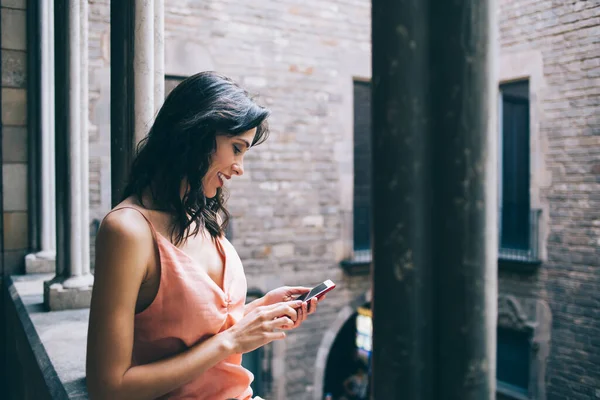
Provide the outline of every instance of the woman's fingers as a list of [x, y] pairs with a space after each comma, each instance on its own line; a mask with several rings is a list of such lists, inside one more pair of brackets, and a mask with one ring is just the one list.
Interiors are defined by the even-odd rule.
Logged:
[[309, 313], [308, 310], [308, 304], [307, 302], [303, 302], [301, 306], [297, 309], [298, 317], [295, 323], [294, 327], [296, 328], [300, 326], [306, 319], [307, 318]]
[[297, 301], [291, 301], [293, 302], [282, 303], [278, 303], [272, 306], [268, 306], [267, 310], [265, 314], [268, 319], [271, 320], [284, 316], [288, 317], [295, 322], [298, 318], [298, 314], [296, 308], [300, 307], [301, 302]]
[[308, 314], [311, 314], [315, 312], [317, 308], [317, 306], [318, 302], [320, 301], [315, 298], [313, 298], [310, 300], [311, 304], [310, 305]]
[[270, 332], [266, 334], [267, 340], [268, 340], [267, 343], [269, 343], [276, 340], [281, 340], [286, 338], [286, 333], [283, 331], [279, 331], [275, 332]]
[[298, 311], [298, 319], [297, 319], [295, 324], [293, 325], [296, 327], [300, 326], [300, 325], [304, 319], [304, 304], [306, 303], [303, 303], [295, 310]]
[[[321, 299], [313, 298], [308, 302], [304, 302], [296, 300], [283, 303], [279, 303], [268, 306], [264, 308], [264, 316], [266, 320], [273, 322], [277, 321], [275, 326], [279, 329], [296, 328], [300, 326], [308, 317], [312, 313], [316, 312], [317, 306]], [[281, 319], [287, 319], [287, 321], [291, 321], [291, 323], [283, 323]]]
[[294, 327], [294, 321], [293, 321], [287, 317], [280, 317], [268, 323], [268, 329], [272, 332], [279, 329], [280, 330], [285, 330], [290, 329]]
[[286, 287], [286, 288], [288, 292], [289, 293], [293, 295], [301, 294], [309, 292], [312, 289], [307, 287], [302, 287], [298, 286], [300, 287]]
[[298, 307], [298, 318], [296, 322], [296, 327], [298, 327], [306, 318], [308, 314], [307, 303], [305, 302], [304, 301], [299, 309]]

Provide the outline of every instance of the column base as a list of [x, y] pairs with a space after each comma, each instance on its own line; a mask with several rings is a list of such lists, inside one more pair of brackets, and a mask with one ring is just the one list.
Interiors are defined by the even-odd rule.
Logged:
[[89, 308], [91, 302], [91, 298], [93, 285], [93, 276], [89, 273], [88, 275], [66, 278], [55, 278], [49, 281], [44, 282], [44, 304], [47, 310], [52, 311], [58, 311], [63, 310]]
[[25, 256], [25, 270], [26, 274], [51, 273], [55, 272], [55, 264], [56, 256], [54, 251], [44, 251], [36, 253], [32, 253]]

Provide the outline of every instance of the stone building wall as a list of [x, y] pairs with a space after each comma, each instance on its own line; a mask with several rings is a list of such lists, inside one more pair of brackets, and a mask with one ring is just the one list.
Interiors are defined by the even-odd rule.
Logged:
[[27, 45], [26, 0], [1, 0], [1, 13], [2, 81], [2, 144], [4, 241], [4, 274], [24, 273], [24, 259], [29, 247], [27, 185], [28, 160], [27, 101]]
[[531, 110], [531, 191], [532, 207], [542, 209], [542, 265], [531, 273], [500, 271], [500, 293], [514, 295], [522, 304], [536, 298], [548, 303], [551, 313], [550, 349], [547, 366], [547, 399], [587, 399], [600, 397], [600, 136], [600, 3], [593, 1], [562, 1], [500, 0], [499, 4], [500, 76], [501, 82], [529, 78]]

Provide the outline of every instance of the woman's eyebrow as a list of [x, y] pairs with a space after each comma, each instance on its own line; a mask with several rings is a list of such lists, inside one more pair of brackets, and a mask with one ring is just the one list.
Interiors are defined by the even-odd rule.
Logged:
[[248, 149], [251, 147], [251, 146], [249, 142], [244, 139], [238, 139], [241, 141], [245, 144], [247, 150]]

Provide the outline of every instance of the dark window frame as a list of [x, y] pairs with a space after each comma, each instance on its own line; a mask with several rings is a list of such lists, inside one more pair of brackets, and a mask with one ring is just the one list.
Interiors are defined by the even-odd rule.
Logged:
[[531, 129], [530, 122], [531, 106], [529, 98], [529, 80], [521, 80], [502, 84], [499, 86], [501, 111], [499, 118], [501, 124], [499, 153], [500, 168], [499, 191], [499, 216], [498, 220], [499, 238], [499, 260], [503, 266], [518, 266], [527, 265], [536, 266], [540, 264], [539, 245], [539, 224], [541, 211], [532, 209], [530, 196], [531, 186]]
[[372, 130], [371, 109], [371, 82], [363, 80], [353, 80], [353, 116], [353, 149], [354, 179], [353, 202], [353, 243], [354, 259], [370, 261], [371, 255], [371, 182], [372, 178], [371, 143]]
[[[165, 89], [164, 93], [165, 99], [171, 91], [180, 83], [184, 80], [187, 79], [187, 76], [173, 75], [167, 74], [164, 76], [165, 84]], [[177, 82], [174, 86], [170, 87], [170, 82]]]
[[[497, 352], [497, 390], [502, 396], [518, 400], [530, 400], [530, 374], [532, 361], [531, 359], [532, 349], [533, 329], [528, 328], [520, 330], [499, 326], [498, 325], [497, 330], [498, 345]], [[503, 344], [507, 345], [511, 341], [513, 342], [518, 341], [517, 345], [524, 347], [519, 349], [519, 355], [525, 360], [518, 360], [517, 365], [510, 360], [504, 359], [510, 365], [499, 365], [502, 361], [500, 355], [501, 351], [506, 357], [507, 348]], [[515, 372], [525, 373], [525, 376], [519, 377], [514, 376]], [[516, 371], [523, 368], [526, 371]], [[526, 365], [519, 365], [525, 361]]]

